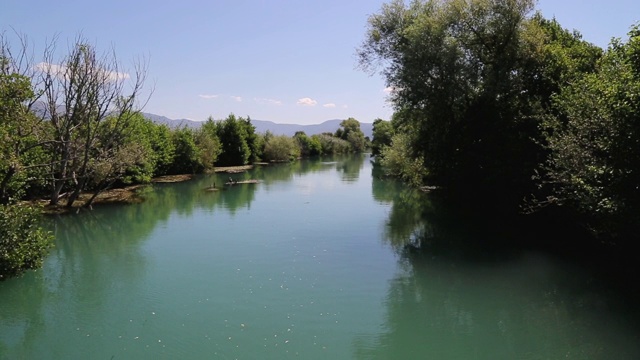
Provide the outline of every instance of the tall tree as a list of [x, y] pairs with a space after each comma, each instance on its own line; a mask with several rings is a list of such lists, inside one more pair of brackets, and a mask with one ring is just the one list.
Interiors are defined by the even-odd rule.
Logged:
[[294, 138], [298, 143], [300, 149], [301, 155], [306, 156], [313, 156], [320, 155], [322, 150], [322, 146], [320, 142], [317, 138], [310, 137], [306, 135], [303, 131], [298, 131], [294, 134]]
[[216, 124], [211, 116], [201, 127], [196, 134], [196, 142], [200, 150], [200, 156], [202, 165], [205, 170], [212, 170], [222, 150], [221, 144], [216, 131]]
[[340, 128], [336, 131], [335, 136], [348, 142], [351, 146], [352, 152], [360, 152], [364, 151], [366, 147], [366, 143], [364, 135], [360, 127], [360, 122], [353, 118], [349, 118], [340, 122]]
[[539, 137], [540, 100], [530, 94], [530, 77], [540, 75], [527, 70], [539, 62], [542, 33], [527, 19], [533, 8], [533, 0], [469, 0], [413, 1], [409, 6], [399, 0], [384, 5], [379, 13], [370, 17], [367, 36], [359, 50], [360, 64], [366, 71], [380, 70], [393, 90], [391, 98], [397, 114], [394, 124], [396, 130], [408, 134], [401, 143], [410, 142], [408, 147], [414, 159], [423, 159], [425, 181], [470, 196], [486, 195], [492, 199], [490, 203], [515, 208], [524, 194], [532, 188], [531, 177], [539, 161], [540, 148], [534, 139]]
[[244, 127], [246, 136], [245, 140], [250, 151], [249, 162], [254, 162], [259, 160], [261, 153], [260, 145], [257, 134], [255, 131], [255, 126], [251, 122], [251, 117], [245, 118], [240, 118], [241, 123]]
[[199, 173], [205, 168], [201, 162], [200, 150], [196, 143], [196, 136], [195, 131], [186, 127], [185, 127], [172, 131], [172, 140], [174, 151], [173, 163], [169, 169], [169, 174], [192, 174]]
[[34, 117], [23, 103], [34, 96], [29, 79], [17, 74], [6, 74], [3, 70], [0, 74], [0, 204], [6, 204], [12, 195], [16, 193], [23, 184], [15, 182], [25, 164], [23, 162], [23, 154], [33, 142], [26, 139], [29, 135], [29, 130], [33, 129]]
[[391, 145], [391, 141], [394, 131], [393, 127], [391, 122], [380, 119], [376, 119], [373, 123], [373, 138], [371, 148], [372, 146], [372, 155], [379, 155], [384, 147]]
[[586, 222], [597, 232], [616, 233], [623, 231], [637, 234], [640, 217], [638, 210], [640, 204], [640, 27], [634, 26], [629, 33], [629, 41], [614, 40], [598, 64], [596, 72], [583, 72], [578, 79], [564, 86], [560, 95], [555, 98], [556, 113], [547, 122], [547, 140], [551, 153], [546, 169], [546, 185], [552, 189], [551, 200], [571, 206], [586, 218]]
[[[217, 134], [222, 145], [222, 152], [218, 158], [217, 165], [223, 166], [246, 165], [251, 157], [252, 151], [247, 140], [249, 137], [248, 130], [253, 127], [248, 119], [240, 118], [236, 118], [235, 114], [230, 114], [226, 119], [217, 123]], [[253, 142], [255, 145], [255, 136], [252, 136]]]
[[18, 36], [21, 46], [15, 51], [11, 48], [9, 40], [4, 33], [0, 33], [0, 204], [7, 204], [11, 198], [18, 198], [25, 195], [25, 191], [28, 185], [27, 179], [31, 177], [39, 177], [38, 170], [42, 168], [46, 162], [42, 157], [41, 146], [46, 143], [45, 137], [47, 124], [33, 114], [30, 108], [39, 97], [33, 88], [33, 63], [27, 52], [26, 38]]
[[[142, 64], [137, 64], [133, 74], [122, 72], [114, 53], [99, 55], [94, 46], [88, 43], [84, 38], [78, 37], [71, 47], [68, 54], [60, 61], [54, 60], [55, 46], [49, 47], [45, 53], [45, 61], [37, 65], [41, 73], [43, 97], [46, 107], [43, 116], [50, 120], [53, 130], [51, 151], [51, 190], [50, 201], [53, 205], [58, 203], [63, 188], [68, 185], [71, 193], [66, 206], [71, 206], [80, 193], [87, 187], [91, 177], [91, 163], [103, 161], [100, 156], [114, 156], [119, 150], [113, 147], [115, 142], [119, 139], [129, 117], [137, 111], [146, 73]], [[112, 118], [110, 127], [100, 127], [107, 117]], [[99, 147], [110, 151], [96, 151]]]

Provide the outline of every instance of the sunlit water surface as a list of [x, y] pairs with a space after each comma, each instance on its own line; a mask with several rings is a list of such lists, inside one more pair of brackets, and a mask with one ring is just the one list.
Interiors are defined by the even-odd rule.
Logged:
[[[366, 155], [257, 168], [245, 174], [232, 175], [236, 180], [259, 179], [261, 183], [223, 187], [229, 175], [201, 176], [187, 183], [156, 185], [146, 190], [143, 204], [104, 207], [52, 220], [50, 226], [56, 237], [56, 245], [41, 270], [0, 283], [0, 358], [9, 359], [404, 359], [640, 359], [639, 326], [623, 312], [626, 304], [596, 281], [590, 269], [565, 263], [543, 253], [523, 252], [489, 259], [447, 255], [446, 251], [413, 256], [405, 245], [432, 236], [435, 226], [424, 221], [420, 207], [428, 205], [428, 198], [395, 182], [372, 175], [372, 166]], [[479, 236], [461, 222], [455, 236]], [[204, 191], [215, 183], [221, 191]]]

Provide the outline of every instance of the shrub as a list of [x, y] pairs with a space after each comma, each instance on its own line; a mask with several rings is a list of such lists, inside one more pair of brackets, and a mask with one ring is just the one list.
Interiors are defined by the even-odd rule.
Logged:
[[15, 205], [0, 205], [0, 281], [9, 277], [18, 275], [26, 270], [38, 268], [42, 266], [43, 260], [52, 244], [53, 236], [38, 225], [39, 219], [39, 213], [37, 209]]

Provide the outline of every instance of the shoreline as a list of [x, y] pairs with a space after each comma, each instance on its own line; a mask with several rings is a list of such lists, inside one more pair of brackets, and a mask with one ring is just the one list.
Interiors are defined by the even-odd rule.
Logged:
[[[92, 207], [97, 206], [115, 204], [132, 204], [139, 203], [144, 201], [144, 197], [140, 195], [140, 190], [154, 184], [175, 183], [189, 181], [193, 179], [196, 174], [181, 174], [179, 175], [167, 175], [158, 177], [151, 179], [150, 183], [131, 185], [123, 187], [109, 189], [102, 192], [95, 198], [91, 206], [85, 209], [90, 210]], [[33, 205], [41, 207], [43, 215], [60, 215], [74, 212], [78, 212], [83, 209], [86, 202], [93, 196], [94, 192], [82, 192], [71, 207], [66, 207], [66, 202], [64, 198], [56, 205], [50, 205], [48, 199], [40, 199], [23, 201], [19, 202], [23, 204]], [[209, 173], [219, 173], [238, 174], [254, 168], [254, 165], [244, 165], [240, 166], [217, 167]]]

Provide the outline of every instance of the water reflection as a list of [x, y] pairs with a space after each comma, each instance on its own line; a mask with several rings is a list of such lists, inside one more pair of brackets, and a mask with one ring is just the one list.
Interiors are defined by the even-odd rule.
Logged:
[[327, 172], [336, 169], [341, 176], [341, 179], [346, 182], [354, 182], [358, 180], [360, 172], [363, 168], [367, 156], [363, 154], [356, 154], [352, 155], [348, 155], [325, 157], [321, 157], [288, 163], [277, 164], [273, 164], [266, 166], [259, 166], [251, 171], [247, 172], [247, 176], [251, 177], [260, 181], [268, 188], [277, 183], [290, 181], [295, 177], [299, 177], [307, 174], [314, 173]]
[[368, 158], [368, 156], [364, 154], [354, 154], [354, 155], [341, 158], [337, 163], [336, 168], [341, 175], [342, 180], [345, 182], [356, 182], [359, 178], [360, 173], [364, 166], [365, 158]]
[[[155, 184], [142, 189], [141, 196], [145, 199], [144, 203], [131, 205], [98, 206], [94, 211], [87, 211], [48, 219], [46, 226], [54, 232], [56, 243], [42, 270], [28, 273], [21, 278], [3, 282], [0, 291], [3, 306], [0, 306], [0, 358], [11, 348], [37, 348], [37, 340], [50, 335], [57, 325], [66, 324], [72, 329], [80, 328], [96, 316], [102, 316], [119, 301], [112, 294], [122, 293], [133, 294], [139, 292], [150, 264], [144, 249], [144, 242], [169, 222], [174, 214], [184, 218], [190, 217], [197, 211], [205, 210], [211, 212], [219, 210], [232, 215], [241, 209], [250, 209], [260, 185], [266, 187], [290, 181], [294, 177], [316, 172], [326, 172], [336, 169], [347, 179], [356, 179], [365, 157], [361, 157], [326, 158], [260, 167], [240, 174], [215, 174], [199, 176], [188, 182], [172, 184]], [[240, 184], [232, 186], [224, 186], [230, 177], [237, 181], [257, 179], [260, 184]], [[90, 304], [93, 313], [77, 313], [68, 309], [87, 308], [82, 304]], [[205, 191], [215, 185], [219, 191]]]
[[[18, 352], [45, 353], [56, 349], [42, 349], [42, 339], [60, 336], [60, 332], [66, 332], [83, 328], [85, 324], [99, 322], [118, 300], [112, 294], [134, 292], [139, 286], [140, 275], [144, 273], [147, 262], [140, 248], [142, 244], [151, 234], [159, 219], [152, 213], [143, 211], [137, 206], [125, 206], [116, 208], [109, 208], [51, 219], [46, 224], [56, 235], [55, 247], [47, 259], [42, 270], [28, 273], [23, 277], [7, 281], [0, 289], [0, 297], [4, 305], [0, 308], [0, 358], [27, 358], [31, 357]], [[92, 312], [74, 312], [69, 309], [86, 307], [89, 303]]]
[[[211, 174], [183, 184], [154, 185], [145, 191], [145, 203], [129, 206], [106, 207], [55, 220], [57, 244], [44, 269], [0, 284], [0, 358], [86, 358], [94, 355], [107, 358], [324, 358], [437, 359], [640, 358], [638, 328], [628, 314], [629, 304], [617, 299], [588, 268], [560, 261], [548, 255], [529, 251], [495, 251], [487, 239], [500, 236], [500, 231], [486, 232], [474, 222], [447, 209], [436, 199], [375, 175], [371, 182], [365, 157], [351, 162], [338, 158], [269, 166], [241, 174]], [[238, 180], [257, 179], [262, 183], [222, 187], [230, 175]], [[215, 182], [220, 191], [205, 191]]]
[[385, 239], [399, 255], [401, 270], [390, 283], [385, 303], [387, 313], [383, 333], [372, 338], [360, 337], [354, 343], [356, 357], [364, 359], [557, 359], [561, 358], [584, 359], [640, 359], [640, 331], [634, 317], [629, 317], [634, 307], [627, 299], [623, 299], [589, 268], [545, 253], [501, 246], [507, 243], [519, 243], [517, 238], [498, 239], [500, 231], [489, 231], [453, 211], [433, 197], [402, 188], [393, 180], [379, 178], [374, 167], [372, 189], [374, 198], [379, 202], [391, 204], [385, 231]]

